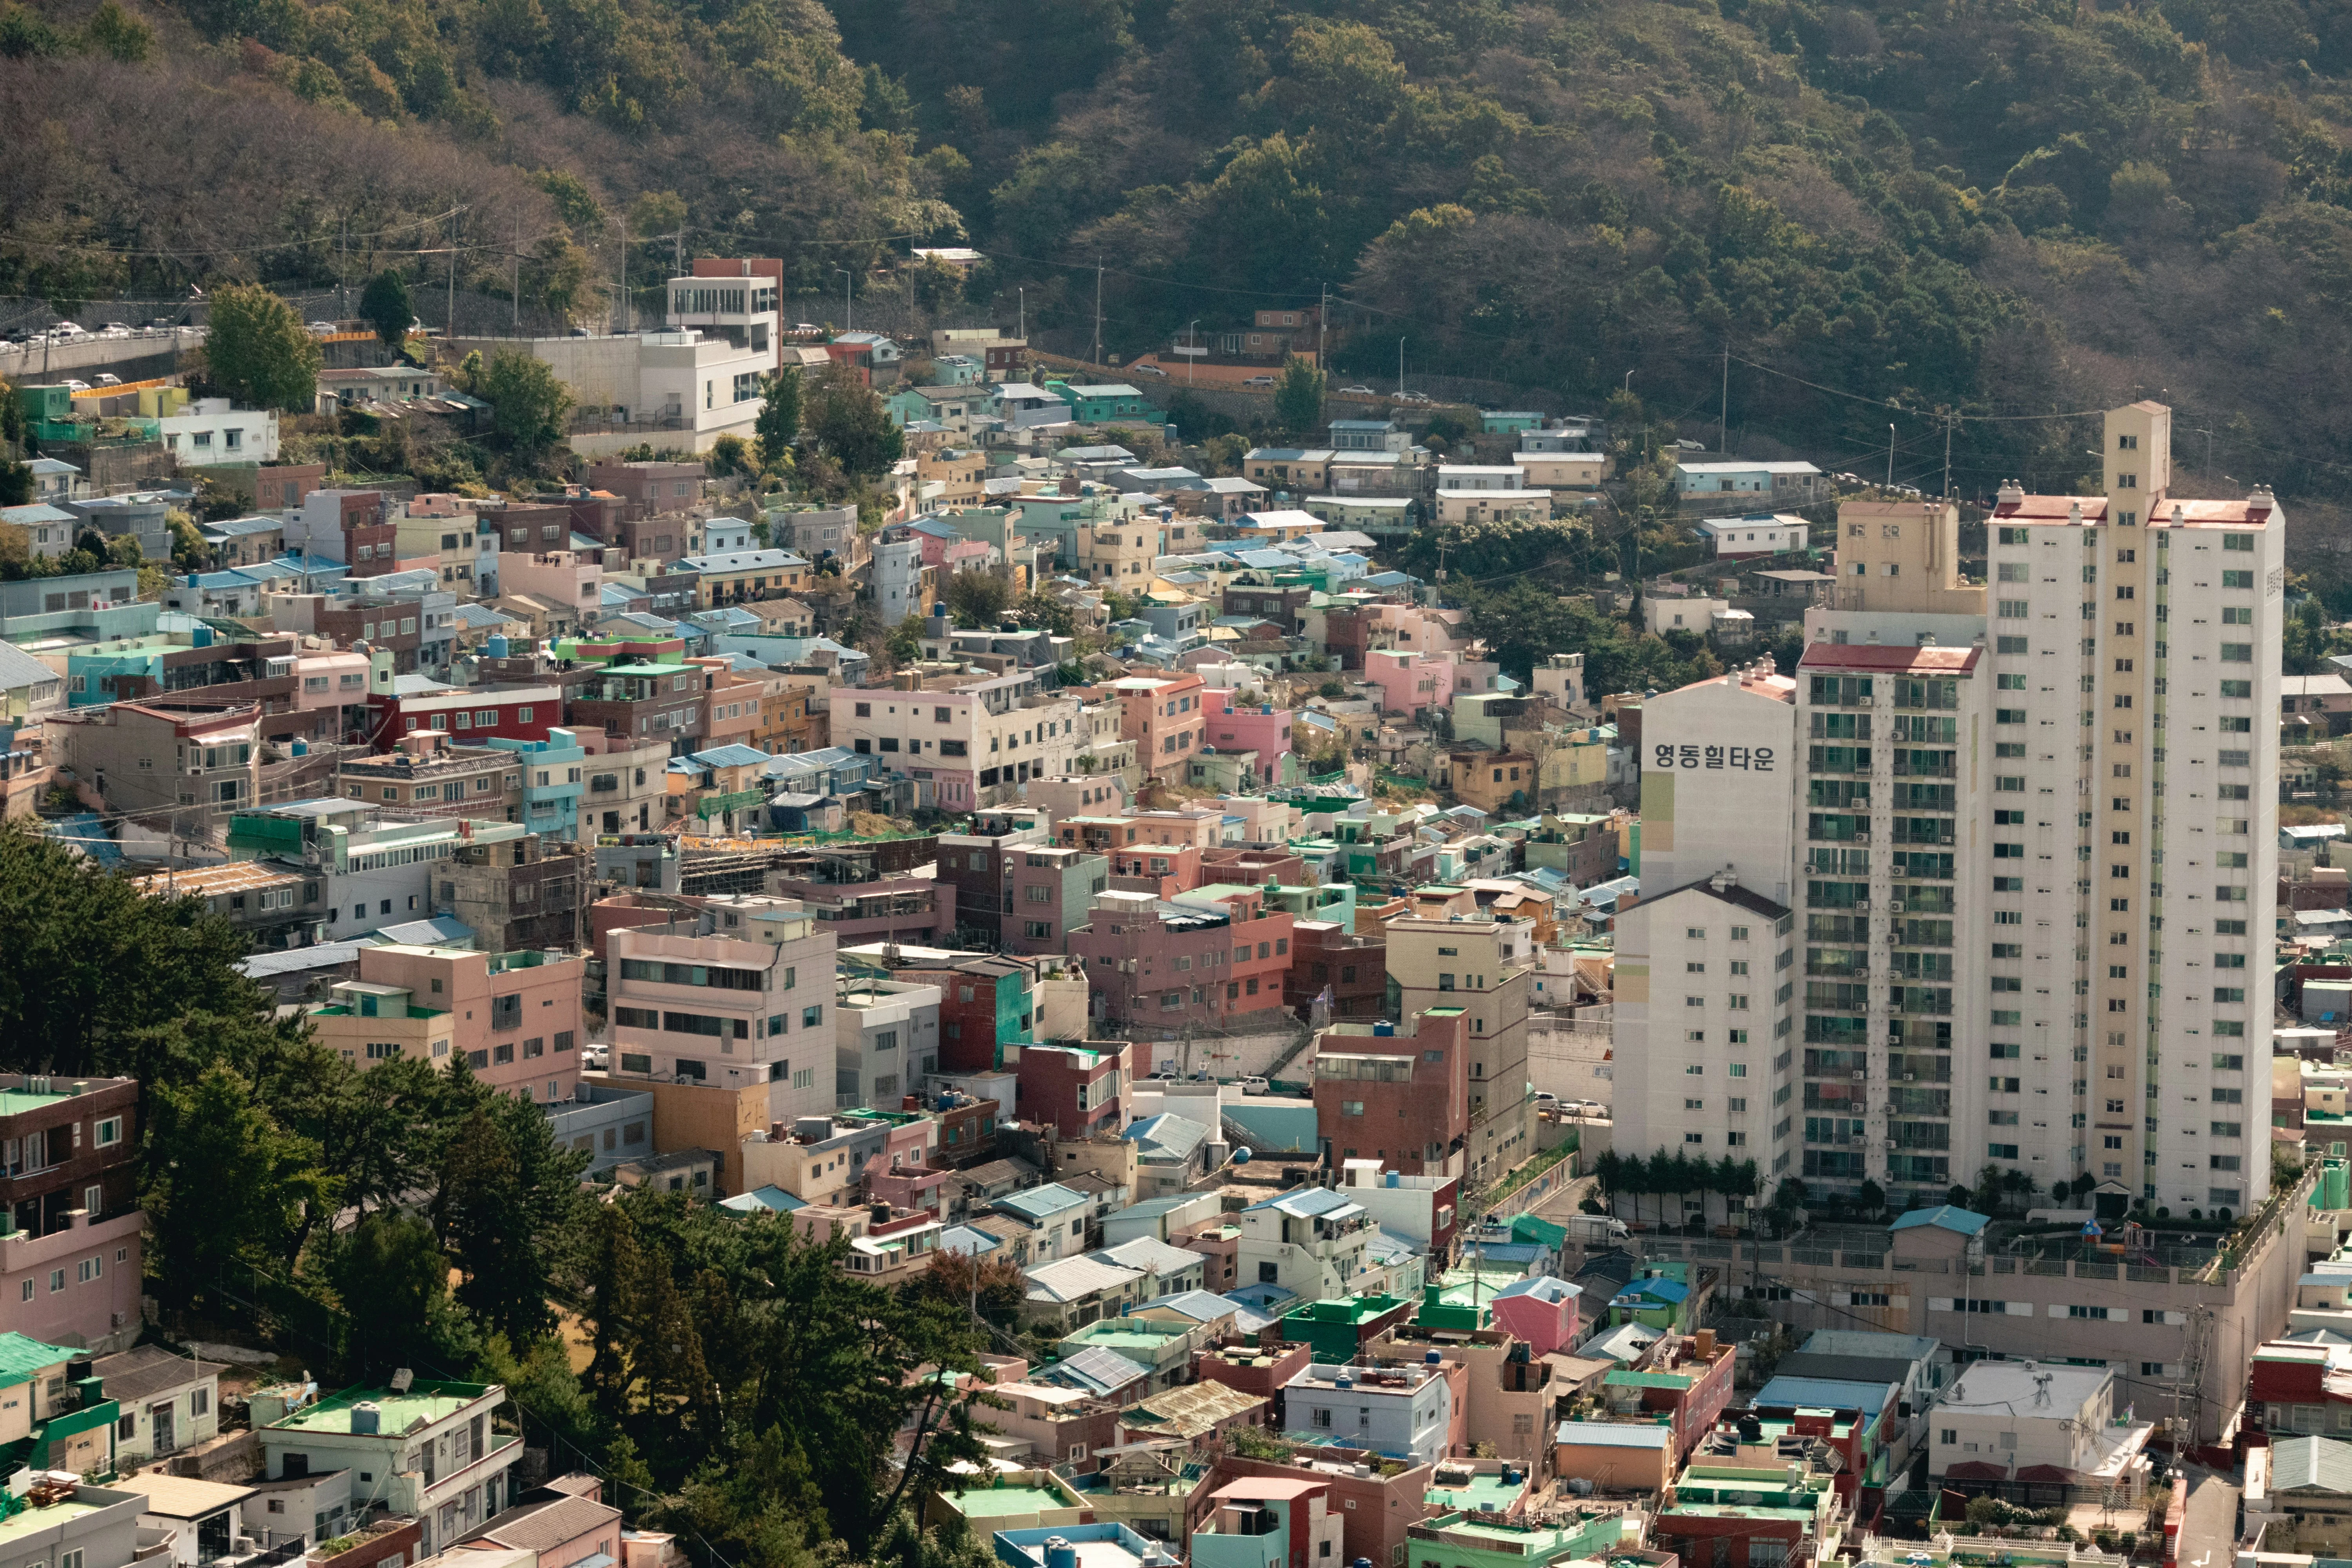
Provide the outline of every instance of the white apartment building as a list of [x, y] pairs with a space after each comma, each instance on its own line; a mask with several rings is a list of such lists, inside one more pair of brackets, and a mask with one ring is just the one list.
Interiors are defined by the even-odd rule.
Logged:
[[[1679, 965], [1733, 961], [1685, 951], [1674, 890], [1728, 868], [1745, 888], [1779, 891], [1803, 927], [1803, 974], [1789, 1046], [1768, 1058], [1774, 1108], [1759, 1164], [1832, 1192], [1874, 1183], [1896, 1204], [1933, 1200], [1990, 1164], [2049, 1185], [2090, 1175], [2105, 1203], [2242, 1210], [2269, 1187], [2264, 1118], [2247, 1113], [2247, 1064], [2266, 1062], [2272, 927], [2252, 907], [2275, 880], [2275, 836], [2254, 819], [2275, 796], [2284, 518], [2266, 489], [2235, 502], [2169, 498], [2169, 411], [2145, 402], [2108, 413], [2103, 432], [2105, 495], [2034, 497], [2005, 485], [1990, 521], [1989, 588], [1958, 579], [1956, 512], [1942, 503], [1853, 502], [1840, 510], [1837, 596], [1811, 614], [1791, 706], [1740, 676], [1653, 700], [1645, 712], [1643, 811], [1651, 896], [1621, 918], [1616, 1042], [1621, 1146], [1727, 1152], [1733, 1131], [1723, 1095], [1673, 1092], [1713, 1064], [1659, 1006]], [[1647, 1005], [1626, 1005], [1627, 963], [1646, 964]]]
[[940, 689], [869, 689], [833, 701], [833, 741], [860, 752], [890, 756], [890, 767], [905, 769], [939, 808], [951, 811], [1013, 802], [1019, 786], [1034, 778], [1066, 774], [1089, 738], [1080, 731], [1080, 699], [1045, 691], [1034, 671], [1021, 671]]
[[271, 410], [235, 407], [230, 398], [200, 398], [184, 405], [180, 412], [159, 418], [159, 434], [165, 448], [182, 461], [194, 467], [215, 462], [275, 462], [279, 449], [279, 415]]

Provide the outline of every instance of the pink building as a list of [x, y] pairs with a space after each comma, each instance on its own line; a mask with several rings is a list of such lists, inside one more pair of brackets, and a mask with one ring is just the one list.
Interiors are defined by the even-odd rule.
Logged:
[[1265, 705], [1246, 705], [1236, 709], [1230, 692], [1222, 694], [1223, 701], [1210, 711], [1205, 726], [1205, 744], [1221, 752], [1252, 751], [1258, 752], [1260, 776], [1268, 780], [1280, 779], [1283, 761], [1289, 752], [1294, 713], [1291, 710]]
[[531, 951], [490, 954], [454, 948], [398, 944], [361, 949], [358, 978], [337, 984], [328, 1004], [312, 1011], [309, 1020], [322, 1044], [361, 1065], [414, 1056], [442, 1068], [453, 1054], [465, 1056], [475, 1075], [494, 1089], [549, 1103], [572, 1100], [579, 1076], [584, 957]]
[[1098, 694], [1122, 700], [1121, 737], [1137, 742], [1137, 763], [1152, 776], [1178, 777], [1202, 744], [1206, 723], [1206, 685], [1202, 678], [1194, 672], [1160, 677], [1125, 677], [1100, 687]]
[[835, 1053], [833, 1018], [835, 934], [796, 901], [753, 895], [734, 895], [708, 901], [715, 934], [701, 937], [654, 927], [610, 929], [604, 935], [611, 1009], [612, 1074], [615, 1081], [655, 1079], [740, 1089], [766, 1085], [771, 1121], [831, 1110], [834, 1100]]
[[9, 1328], [15, 1331], [48, 1343], [82, 1342], [93, 1349], [125, 1349], [141, 1332], [143, 1213], [136, 1209], [112, 1217], [95, 1217], [79, 1209], [68, 1214], [67, 1227], [42, 1236], [22, 1228], [0, 1237], [0, 1295], [10, 1306]]
[[1364, 654], [1363, 679], [1381, 688], [1380, 704], [1383, 711], [1413, 714], [1431, 708], [1450, 705], [1453, 673], [1445, 658], [1408, 650], [1374, 650]]
[[304, 652], [296, 657], [296, 707], [306, 710], [365, 706], [368, 700], [370, 661], [366, 654], [354, 651]]
[[1089, 988], [1089, 1015], [1107, 1026], [1171, 1039], [1190, 1025], [1215, 1033], [1234, 1018], [1283, 1008], [1294, 916], [1263, 910], [1259, 889], [1233, 888], [1215, 893], [1188, 892], [1172, 905], [1148, 892], [1111, 891], [1098, 897], [1087, 924], [1070, 932], [1068, 952], [1083, 963]]
[[499, 586], [503, 595], [529, 593], [557, 603], [573, 605], [584, 616], [593, 617], [601, 609], [602, 567], [596, 556], [564, 550], [541, 552], [500, 552]]
[[1558, 1278], [1545, 1277], [1517, 1281], [1497, 1293], [1491, 1303], [1495, 1322], [1531, 1347], [1531, 1353], [1539, 1358], [1576, 1342], [1579, 1331], [1579, 1287]]

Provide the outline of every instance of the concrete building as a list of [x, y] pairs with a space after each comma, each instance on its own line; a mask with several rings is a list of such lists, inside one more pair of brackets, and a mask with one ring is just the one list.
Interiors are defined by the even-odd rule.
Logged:
[[1396, 1365], [1310, 1363], [1285, 1390], [1285, 1430], [1303, 1439], [1318, 1439], [1370, 1450], [1385, 1458], [1412, 1464], [1433, 1463], [1449, 1453], [1455, 1419], [1454, 1390], [1446, 1366], [1417, 1362]]
[[2001, 1483], [2100, 1491], [2111, 1486], [2129, 1499], [2144, 1493], [2150, 1462], [2144, 1451], [2154, 1424], [2116, 1419], [2116, 1375], [2112, 1370], [2043, 1362], [1984, 1360], [1966, 1366], [1930, 1415], [1929, 1475], [1940, 1484]]
[[334, 985], [328, 1002], [310, 1010], [308, 1021], [323, 1046], [360, 1066], [406, 1057], [442, 1069], [455, 1054], [464, 1055], [474, 1074], [492, 1089], [551, 1106], [573, 1100], [579, 1080], [584, 957], [531, 951], [489, 953], [453, 948], [393, 944], [361, 949], [358, 977]]
[[[1940, 503], [1856, 502], [1841, 509], [1836, 596], [1807, 615], [1807, 647], [1789, 707], [1734, 676], [1716, 690], [1750, 694], [1736, 733], [1696, 724], [1703, 704], [1647, 703], [1643, 737], [1644, 849], [1670, 859], [1666, 888], [1729, 868], [1739, 883], [1805, 915], [1802, 1039], [1775, 1049], [1750, 1101], [1805, 1097], [1805, 1123], [1772, 1117], [1759, 1164], [1843, 1193], [1873, 1180], [1902, 1203], [1933, 1199], [1986, 1164], [2046, 1184], [2090, 1176], [2107, 1213], [2136, 1203], [2242, 1212], [2269, 1189], [2269, 1144], [2259, 1117], [2247, 1138], [2248, 1036], [2266, 1029], [2264, 994], [2242, 976], [2270, 973], [2273, 927], [2249, 908], [2276, 879], [2274, 839], [2252, 831], [2255, 803], [2276, 798], [2284, 516], [2267, 489], [2232, 502], [2169, 497], [2170, 411], [2137, 403], [2105, 417], [2102, 495], [2036, 497], [2002, 486], [1990, 523], [1990, 585], [1958, 580], [1956, 512]], [[1620, 946], [1617, 1100], [1651, 1107], [1644, 1142], [1708, 1146], [1722, 1130], [1704, 1093], [1685, 1122], [1660, 1080], [1684, 1087], [1709, 1064], [1684, 1051], [1698, 1022], [1626, 1004], [1627, 948]], [[1654, 897], [1630, 910], [1654, 988], [1676, 955], [1658, 928], [1682, 929]]]
[[1013, 802], [1020, 785], [1033, 777], [1066, 774], [1085, 738], [1079, 732], [1080, 700], [1048, 689], [1034, 670], [1022, 670], [983, 679], [958, 677], [937, 678], [916, 686], [913, 676], [902, 673], [898, 686], [841, 694], [832, 702], [831, 732], [834, 743], [891, 758], [890, 766], [913, 772], [929, 788], [925, 803], [952, 813]]
[[44, 727], [53, 760], [99, 792], [113, 812], [135, 816], [150, 828], [199, 839], [213, 838], [235, 813], [250, 808], [259, 800], [261, 709], [254, 703], [190, 703], [155, 698], [48, 715]]
[[249, 1399], [251, 1417], [264, 1457], [266, 1477], [274, 1480], [338, 1468], [354, 1471], [370, 1499], [391, 1511], [416, 1517], [427, 1552], [442, 1550], [498, 1513], [512, 1498], [509, 1473], [522, 1456], [521, 1436], [492, 1430], [491, 1416], [507, 1400], [502, 1385], [415, 1380], [405, 1389], [358, 1386], [320, 1398], [308, 1384], [258, 1389]]
[[1527, 1072], [1528, 1016], [1535, 963], [1534, 928], [1528, 921], [1485, 913], [1440, 919], [1400, 918], [1387, 922], [1386, 964], [1402, 1017], [1438, 1008], [1459, 1007], [1467, 1016], [1465, 1090], [1471, 1124], [1462, 1169], [1451, 1172], [1476, 1184], [1491, 1180], [1533, 1153], [1529, 1131], [1532, 1097]]
[[740, 1089], [764, 1084], [770, 1122], [832, 1110], [837, 1058], [835, 1028], [826, 1016], [834, 999], [835, 936], [793, 901], [740, 896], [713, 902], [690, 932], [651, 926], [616, 929], [608, 933], [613, 1076], [617, 1084], [647, 1079]]

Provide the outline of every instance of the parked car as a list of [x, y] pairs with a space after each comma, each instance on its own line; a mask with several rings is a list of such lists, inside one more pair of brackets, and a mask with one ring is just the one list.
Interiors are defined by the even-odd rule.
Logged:
[[69, 393], [78, 393], [90, 390], [89, 384], [77, 379], [68, 378], [60, 384], [68, 389]]
[[326, 335], [334, 333], [339, 330], [334, 322], [318, 321], [308, 323], [308, 329], [312, 334]]
[[52, 337], [59, 339], [68, 339], [89, 335], [84, 329], [73, 322], [68, 321], [57, 322], [50, 330]]
[[131, 336], [131, 329], [125, 323], [119, 321], [110, 321], [103, 324], [97, 335], [109, 339], [125, 339]]
[[1260, 387], [1270, 388], [1274, 384], [1274, 377], [1269, 374], [1259, 374], [1246, 379], [1242, 384], [1248, 387]]
[[1237, 1080], [1240, 1088], [1244, 1095], [1265, 1095], [1270, 1093], [1270, 1087], [1267, 1079], [1256, 1076], [1247, 1076]]
[[149, 325], [151, 329], [170, 331], [177, 325], [174, 318], [167, 317], [152, 318]]
[[1359, 384], [1344, 387], [1338, 390], [1339, 395], [1376, 396], [1380, 395], [1371, 387]]
[[1169, 374], [1165, 370], [1156, 365], [1140, 363], [1136, 363], [1128, 367], [1131, 372], [1164, 377]]
[[582, 1047], [582, 1064], [584, 1068], [603, 1069], [609, 1066], [609, 1046], [603, 1044], [589, 1044]]
[[114, 387], [121, 386], [122, 383], [120, 377], [111, 373], [101, 372], [97, 374], [95, 380], [97, 387]]

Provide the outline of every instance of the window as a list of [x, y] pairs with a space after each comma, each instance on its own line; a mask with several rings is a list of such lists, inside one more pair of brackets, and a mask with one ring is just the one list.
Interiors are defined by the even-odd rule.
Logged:
[[95, 1131], [95, 1145], [100, 1148], [111, 1146], [121, 1142], [122, 1131], [122, 1120], [117, 1117], [102, 1119], [97, 1122]]

